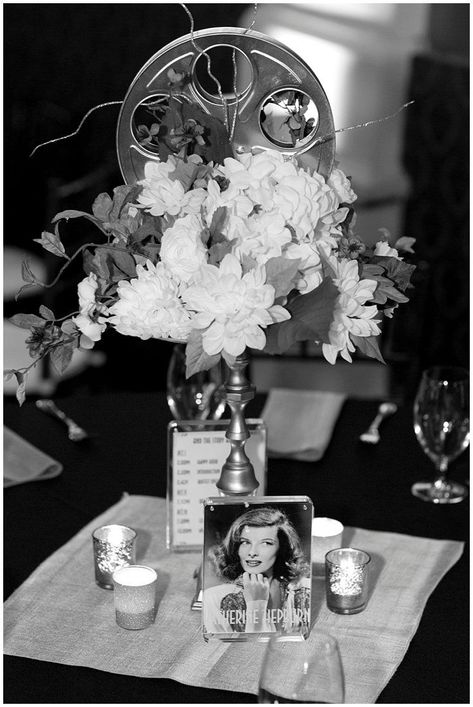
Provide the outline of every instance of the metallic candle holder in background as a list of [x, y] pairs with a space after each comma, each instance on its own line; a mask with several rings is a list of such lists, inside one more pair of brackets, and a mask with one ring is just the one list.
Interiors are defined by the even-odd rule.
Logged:
[[342, 523], [335, 519], [324, 517], [315, 517], [312, 522], [312, 562], [314, 575], [324, 576], [325, 570], [325, 557], [328, 552], [333, 549], [340, 548], [342, 544], [342, 538], [344, 527]]
[[361, 612], [366, 607], [369, 586], [368, 579], [368, 565], [371, 559], [370, 555], [364, 551], [354, 548], [342, 548], [332, 550], [327, 553], [325, 561], [326, 579], [326, 596], [327, 606], [332, 612], [340, 614], [353, 614]]
[[114, 593], [114, 600], [117, 624], [124, 629], [137, 630], [146, 628], [154, 623], [156, 611], [156, 597], [157, 575], [156, 571], [149, 567], [141, 565], [128, 565], [118, 569], [113, 573]]
[[112, 576], [115, 569], [135, 563], [135, 542], [137, 534], [135, 530], [126, 526], [114, 524], [100, 527], [95, 530], [92, 535], [93, 541], [95, 576], [95, 580], [98, 586], [107, 589], [113, 589], [113, 583]]

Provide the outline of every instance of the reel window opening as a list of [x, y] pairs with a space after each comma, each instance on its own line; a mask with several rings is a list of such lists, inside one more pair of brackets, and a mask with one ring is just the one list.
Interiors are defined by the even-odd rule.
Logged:
[[133, 114], [132, 121], [132, 132], [135, 139], [141, 147], [153, 154], [159, 154], [159, 136], [165, 114], [169, 107], [169, 97], [165, 95], [154, 95], [143, 100], [136, 108]]
[[313, 101], [306, 93], [292, 89], [285, 89], [275, 92], [267, 97], [262, 106], [259, 118], [261, 130], [271, 143], [278, 147], [287, 148], [295, 148], [308, 144], [316, 134], [319, 122], [319, 113]]
[[[239, 99], [251, 88], [253, 77], [251, 63], [245, 53], [235, 47], [228, 45], [216, 45], [205, 50], [205, 54], [201, 54], [194, 65], [193, 74], [196, 89], [205, 97], [221, 102], [217, 84], [209, 73], [207, 55], [210, 60], [210, 73], [219, 81], [224, 97], [232, 101]], [[233, 52], [235, 52], [236, 78], [236, 93], [235, 90], [235, 67], [233, 61]]]

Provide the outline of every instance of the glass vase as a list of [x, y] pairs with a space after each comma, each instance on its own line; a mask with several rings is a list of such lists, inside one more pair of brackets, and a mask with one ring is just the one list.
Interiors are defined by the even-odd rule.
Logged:
[[185, 344], [175, 344], [169, 364], [167, 375], [167, 403], [175, 420], [193, 420], [220, 419], [225, 409], [226, 402], [224, 385], [225, 377], [223, 359], [214, 367], [207, 371], [203, 371], [186, 378]]

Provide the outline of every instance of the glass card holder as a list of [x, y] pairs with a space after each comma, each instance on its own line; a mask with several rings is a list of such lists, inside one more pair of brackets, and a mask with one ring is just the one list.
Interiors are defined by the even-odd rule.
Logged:
[[[230, 421], [226, 419], [221, 421], [210, 420], [172, 421], [168, 426], [167, 466], [168, 470], [167, 487], [167, 517], [166, 540], [167, 548], [177, 552], [202, 551], [204, 535], [203, 501], [210, 496], [215, 496], [219, 494], [216, 484], [220, 476], [221, 469], [230, 451], [230, 442], [224, 436]], [[264, 495], [266, 487], [267, 454], [266, 447], [266, 426], [261, 419], [251, 418], [246, 420], [250, 435], [245, 446], [245, 450], [253, 465], [258, 482], [257, 495]]]
[[214, 638], [225, 641], [267, 640], [276, 633], [299, 633], [306, 639], [310, 631], [311, 583], [311, 532], [313, 513], [313, 503], [307, 496], [268, 496], [220, 497], [207, 498], [204, 504], [204, 540], [202, 566], [202, 625], [204, 640]]

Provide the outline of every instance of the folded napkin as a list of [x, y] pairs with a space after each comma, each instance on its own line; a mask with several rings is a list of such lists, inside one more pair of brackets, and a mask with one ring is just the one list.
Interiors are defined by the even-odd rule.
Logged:
[[30, 481], [34, 481], [52, 478], [60, 474], [63, 469], [62, 465], [34, 446], [22, 438], [10, 429], [4, 426], [4, 488]]
[[305, 461], [316, 461], [321, 459], [330, 441], [335, 423], [346, 398], [346, 394], [331, 392], [295, 390], [292, 389], [274, 388], [269, 393], [262, 415], [268, 429], [268, 456], [290, 458]]

